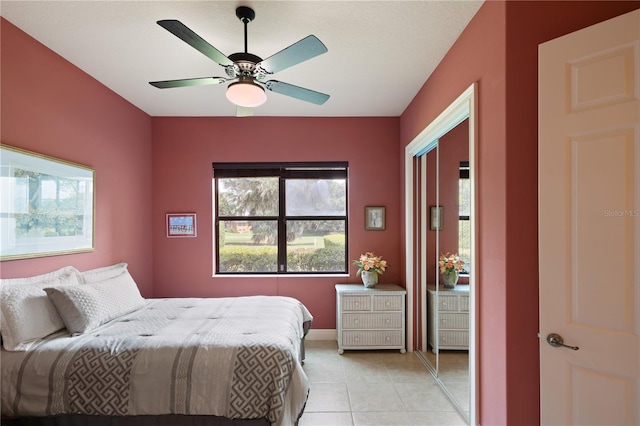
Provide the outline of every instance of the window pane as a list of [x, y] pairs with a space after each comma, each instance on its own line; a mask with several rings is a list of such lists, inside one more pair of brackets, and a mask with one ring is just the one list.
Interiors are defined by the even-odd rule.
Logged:
[[470, 194], [470, 179], [459, 179], [459, 216], [470, 216], [470, 199], [471, 201]]
[[214, 163], [214, 222], [217, 228], [215, 234], [220, 246], [215, 249], [215, 274], [230, 274], [345, 273], [348, 269], [347, 251], [348, 239], [347, 194], [348, 162], [331, 162], [321, 163], [311, 162], [307, 163]]
[[302, 221], [288, 220], [287, 225], [287, 272], [345, 272], [346, 249], [345, 244], [345, 220], [330, 220]]
[[285, 184], [286, 192], [286, 216], [346, 216], [346, 179], [287, 179]]
[[254, 178], [225, 178], [218, 179], [218, 210], [220, 216], [278, 216], [278, 177], [256, 177]]
[[459, 220], [459, 255], [461, 259], [465, 262], [464, 269], [466, 272], [470, 272], [470, 255], [471, 241], [470, 220]]
[[277, 242], [278, 238], [277, 221], [221, 221], [219, 227], [219, 272], [245, 272], [249, 273], [270, 272], [277, 272]]

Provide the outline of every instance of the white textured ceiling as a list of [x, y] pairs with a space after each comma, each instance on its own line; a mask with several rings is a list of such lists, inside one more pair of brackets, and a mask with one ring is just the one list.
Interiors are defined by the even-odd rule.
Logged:
[[236, 109], [225, 97], [226, 85], [200, 86], [159, 90], [149, 85], [149, 81], [225, 75], [224, 69], [155, 23], [159, 20], [176, 18], [226, 55], [244, 50], [243, 25], [235, 16], [236, 7], [242, 5], [255, 9], [256, 19], [248, 25], [248, 52], [266, 58], [310, 34], [319, 38], [329, 48], [327, 53], [275, 74], [271, 78], [332, 95], [324, 105], [319, 106], [267, 91], [268, 101], [253, 112], [257, 116], [400, 116], [404, 110], [482, 4], [481, 0], [463, 1], [142, 1], [21, 1], [1, 0], [0, 15], [72, 63], [151, 116], [235, 116]]

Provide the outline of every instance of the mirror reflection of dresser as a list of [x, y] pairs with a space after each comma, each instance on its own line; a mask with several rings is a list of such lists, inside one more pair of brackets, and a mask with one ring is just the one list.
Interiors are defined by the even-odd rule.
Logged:
[[433, 353], [437, 353], [441, 350], [469, 350], [469, 285], [458, 284], [452, 289], [440, 285], [437, 293], [435, 284], [427, 285], [428, 296], [428, 343]]

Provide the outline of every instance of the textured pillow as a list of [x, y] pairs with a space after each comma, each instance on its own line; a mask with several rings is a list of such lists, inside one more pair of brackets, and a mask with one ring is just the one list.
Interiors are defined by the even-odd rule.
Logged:
[[89, 270], [80, 273], [81, 279], [81, 283], [89, 283], [100, 282], [112, 278], [116, 277], [128, 271], [127, 266], [129, 265], [123, 262], [116, 264], [112, 265]]
[[75, 334], [88, 332], [105, 323], [142, 307], [145, 303], [130, 273], [126, 272], [115, 277], [97, 282], [73, 286], [51, 287], [44, 289], [59, 313], [66, 327], [71, 333]]
[[65, 327], [55, 307], [45, 293], [44, 288], [54, 286], [74, 286], [79, 284], [79, 273], [74, 267], [66, 267], [53, 272], [28, 278], [6, 279], [0, 280], [0, 292], [1, 328], [3, 347], [9, 351], [27, 351], [38, 340]]

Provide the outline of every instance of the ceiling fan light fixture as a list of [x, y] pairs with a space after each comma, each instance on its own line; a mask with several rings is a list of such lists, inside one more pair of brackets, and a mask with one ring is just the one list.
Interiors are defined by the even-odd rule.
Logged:
[[261, 86], [252, 82], [244, 81], [240, 81], [230, 84], [226, 92], [226, 96], [229, 101], [238, 106], [245, 107], [256, 107], [263, 104], [267, 98], [265, 91]]

